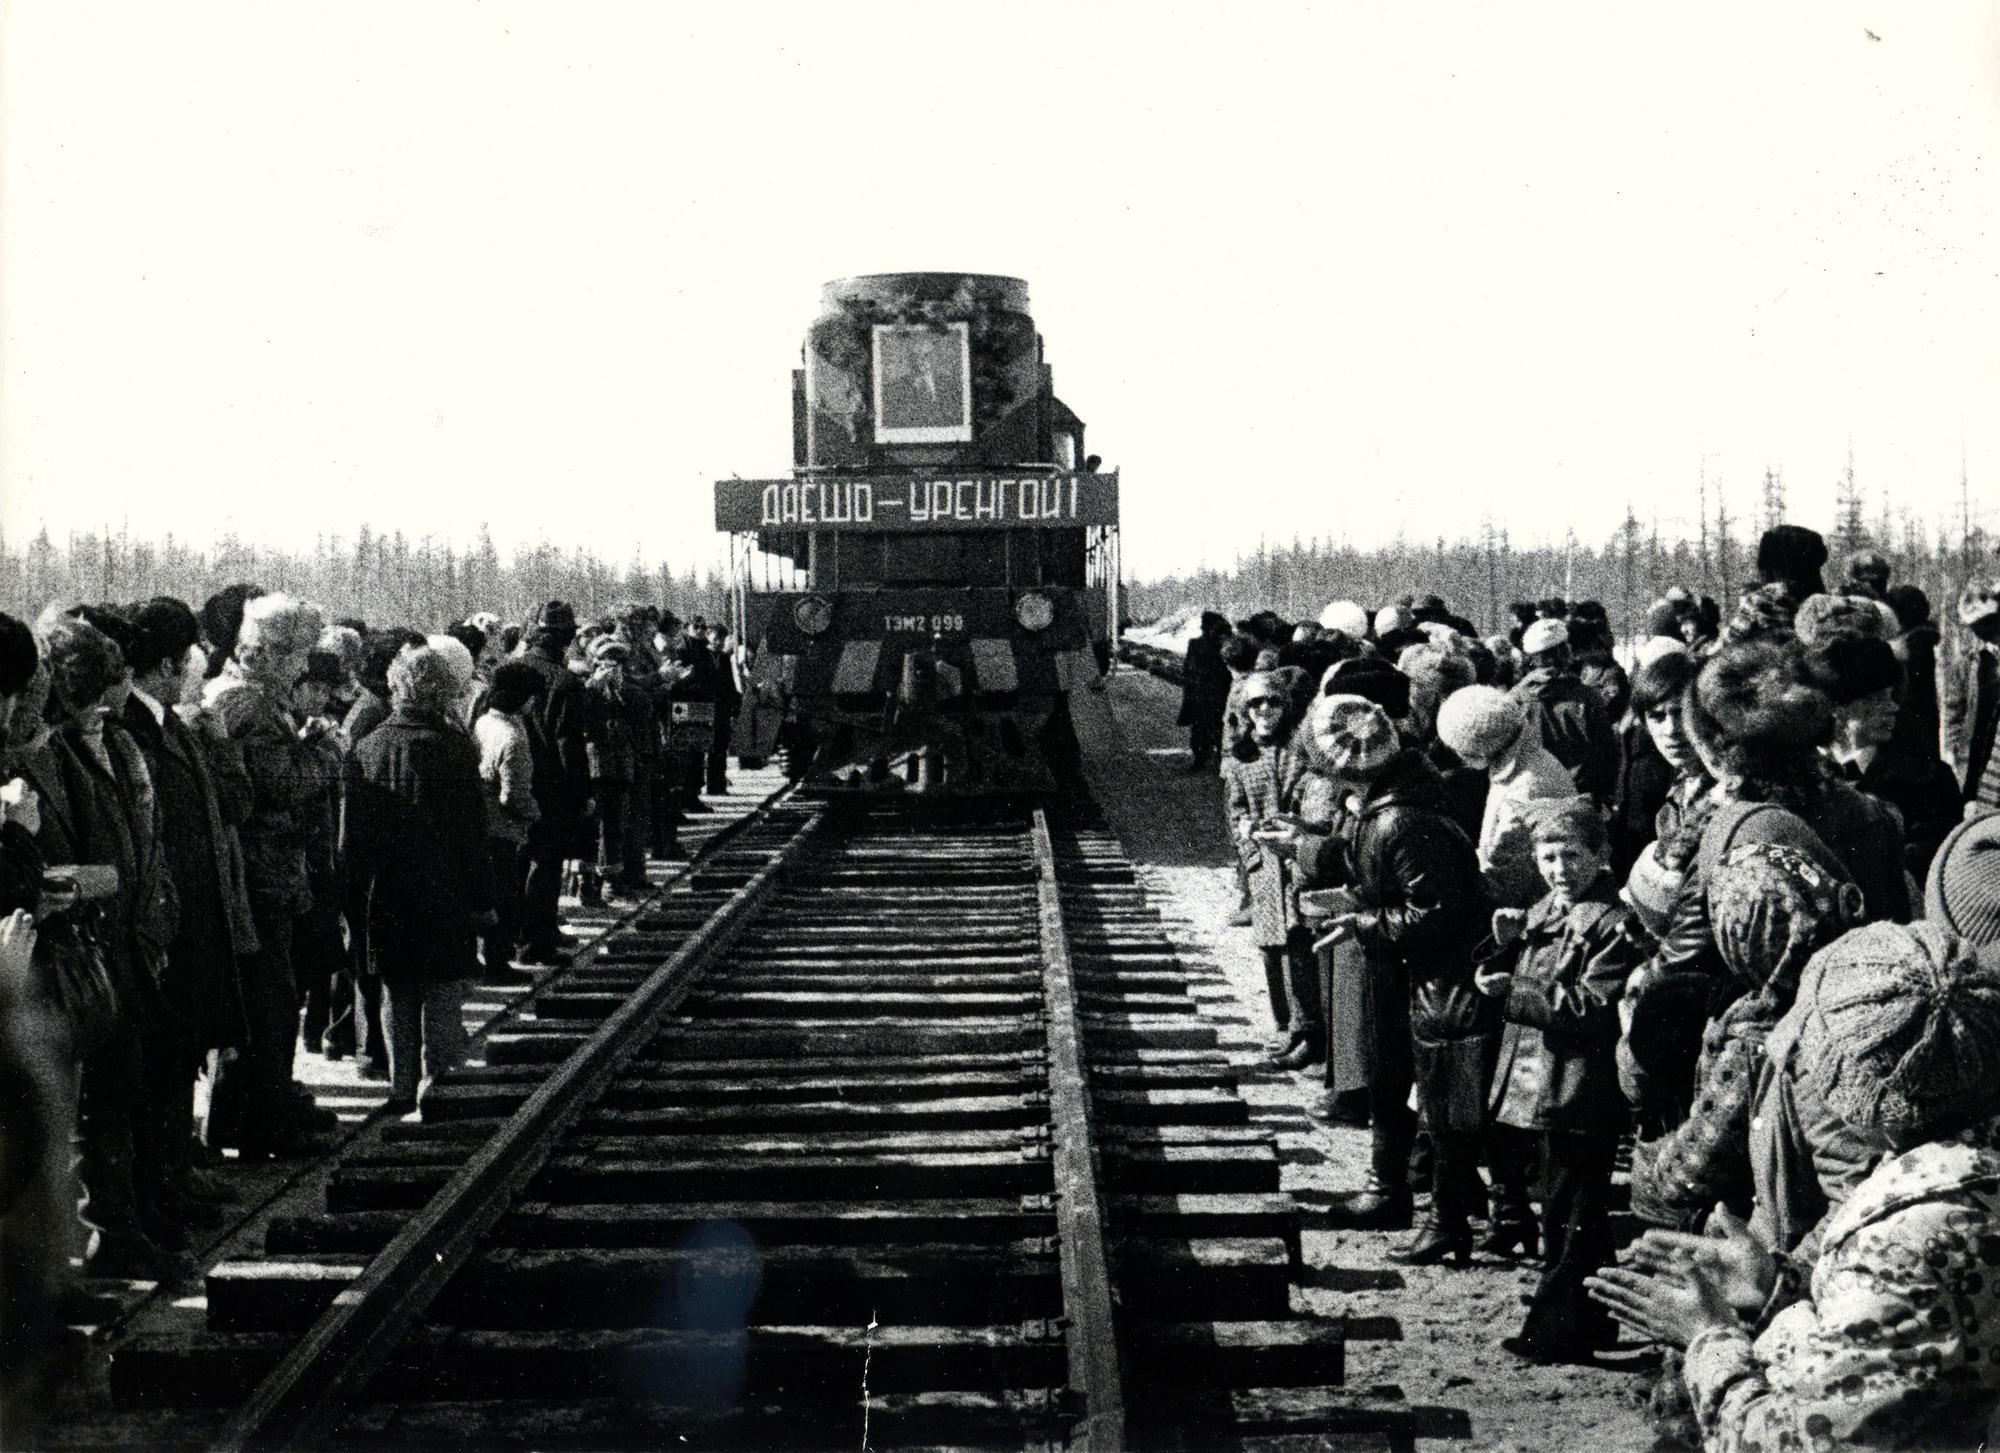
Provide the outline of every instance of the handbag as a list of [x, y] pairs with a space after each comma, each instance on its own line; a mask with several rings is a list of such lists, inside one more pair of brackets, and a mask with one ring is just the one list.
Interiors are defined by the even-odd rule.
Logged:
[[60, 1008], [70, 1028], [73, 1049], [80, 1057], [107, 1040], [120, 1011], [119, 998], [101, 945], [89, 927], [66, 915], [46, 922], [37, 942], [34, 963], [40, 972], [46, 994]]

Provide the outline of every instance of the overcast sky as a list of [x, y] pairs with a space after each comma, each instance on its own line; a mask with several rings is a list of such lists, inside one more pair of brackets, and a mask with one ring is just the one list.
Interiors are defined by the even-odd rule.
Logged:
[[539, 538], [683, 564], [711, 556], [711, 480], [789, 468], [789, 374], [827, 278], [916, 268], [1024, 276], [1062, 396], [1089, 424], [1089, 447], [1124, 472], [1128, 568], [1142, 577], [1227, 560], [1265, 535], [1475, 535], [1489, 513], [1518, 539], [1606, 536], [1626, 509], [1692, 532], [1701, 461], [1748, 513], [1766, 463], [1784, 468], [1799, 518], [1823, 527], [1850, 443], [1861, 482], [1933, 522], [1957, 508], [1960, 449], [2000, 528], [2000, 6], [1988, 3], [1750, 5], [879, 5], [223, 4], [0, 0], [0, 524], [208, 537], [224, 529], [286, 545], [368, 524], [469, 540], [485, 520], [503, 549]]

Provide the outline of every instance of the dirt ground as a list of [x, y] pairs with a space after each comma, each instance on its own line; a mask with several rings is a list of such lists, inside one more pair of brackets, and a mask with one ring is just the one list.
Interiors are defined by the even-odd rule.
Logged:
[[[1637, 1348], [1601, 1359], [1602, 1367], [1538, 1367], [1522, 1363], [1497, 1347], [1498, 1339], [1516, 1332], [1535, 1276], [1531, 1266], [1476, 1254], [1470, 1269], [1399, 1267], [1384, 1254], [1406, 1236], [1316, 1227], [1314, 1212], [1333, 1193], [1360, 1188], [1367, 1163], [1367, 1132], [1318, 1119], [1325, 1091], [1316, 1078], [1262, 1067], [1245, 1082], [1255, 1116], [1278, 1132], [1286, 1188], [1305, 1209], [1306, 1307], [1320, 1314], [1348, 1313], [1360, 1329], [1383, 1317], [1400, 1324], [1401, 1338], [1360, 1338], [1348, 1344], [1347, 1381], [1358, 1386], [1396, 1384], [1410, 1402], [1466, 1409], [1472, 1422], [1470, 1443], [1425, 1445], [1505, 1453], [1644, 1449], [1653, 1439], [1640, 1410], [1652, 1356]], [[1245, 931], [1225, 925], [1236, 904], [1236, 885], [1221, 825], [1221, 788], [1215, 776], [1187, 772], [1186, 732], [1174, 726], [1179, 690], [1144, 673], [1120, 668], [1104, 693], [1080, 694], [1073, 711], [1096, 795], [1159, 906], [1185, 924], [1185, 953], [1223, 967], [1260, 1036], [1271, 1025], [1261, 966]]]

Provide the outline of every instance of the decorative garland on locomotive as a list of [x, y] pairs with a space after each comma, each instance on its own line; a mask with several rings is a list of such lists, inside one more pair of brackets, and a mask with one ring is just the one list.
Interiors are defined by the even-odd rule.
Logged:
[[718, 481], [716, 527], [728, 533], [736, 638], [756, 645], [759, 680], [787, 700], [791, 751], [808, 755], [807, 787], [828, 792], [916, 792], [958, 797], [1050, 792], [1076, 756], [1067, 695], [1097, 681], [1115, 638], [1118, 585], [1118, 477], [1082, 454], [1084, 423], [1056, 397], [1022, 280], [964, 273], [870, 275], [827, 283], [793, 380], [794, 472], [788, 479]]

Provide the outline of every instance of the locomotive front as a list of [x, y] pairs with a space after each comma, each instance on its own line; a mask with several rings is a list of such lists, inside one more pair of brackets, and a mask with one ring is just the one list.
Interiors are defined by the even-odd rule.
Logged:
[[828, 283], [793, 380], [794, 474], [786, 479], [717, 482], [716, 527], [731, 534], [731, 578], [739, 639], [756, 645], [762, 679], [789, 698], [793, 753], [805, 755], [807, 787], [831, 793], [915, 792], [956, 797], [1048, 793], [1075, 754], [1067, 694], [1097, 679], [1116, 630], [1118, 479], [1083, 456], [1083, 423], [1056, 398], [1022, 280], [970, 274], [919, 273], [865, 276]]

